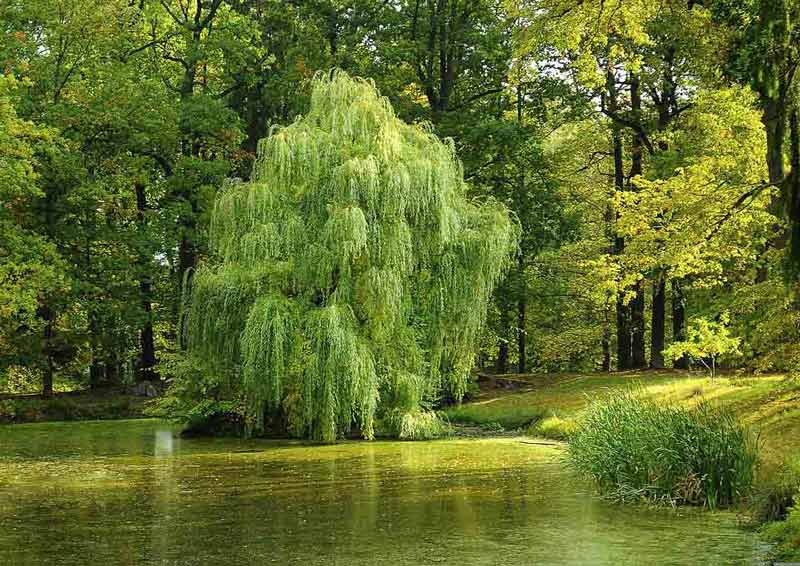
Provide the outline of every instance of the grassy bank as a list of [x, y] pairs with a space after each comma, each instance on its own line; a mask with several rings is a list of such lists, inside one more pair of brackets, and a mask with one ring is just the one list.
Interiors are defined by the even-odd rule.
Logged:
[[38, 395], [19, 395], [0, 398], [0, 424], [11, 424], [31, 422], [89, 420], [142, 418], [147, 398], [131, 395], [116, 389], [103, 389], [105, 390], [58, 393], [49, 398], [43, 398]]
[[757, 376], [721, 375], [712, 381], [706, 374], [672, 371], [649, 371], [599, 374], [513, 375], [482, 382], [480, 392], [472, 402], [448, 408], [445, 413], [452, 424], [495, 428], [499, 425], [506, 429], [523, 429], [532, 435], [560, 439], [573, 427], [576, 419], [592, 397], [637, 385], [641, 386], [645, 396], [656, 400], [693, 407], [705, 399], [732, 409], [741, 421], [756, 428], [763, 444], [763, 456], [767, 463], [782, 462], [787, 454], [796, 453], [800, 456], [800, 380], [790, 380], [782, 375], [765, 375]]

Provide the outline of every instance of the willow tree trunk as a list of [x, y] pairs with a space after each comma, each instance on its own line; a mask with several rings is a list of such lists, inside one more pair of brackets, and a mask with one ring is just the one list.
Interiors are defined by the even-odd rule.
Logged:
[[665, 345], [665, 280], [663, 274], [658, 276], [657, 280], [653, 286], [652, 312], [651, 325], [651, 368], [660, 369], [665, 367], [663, 353]]

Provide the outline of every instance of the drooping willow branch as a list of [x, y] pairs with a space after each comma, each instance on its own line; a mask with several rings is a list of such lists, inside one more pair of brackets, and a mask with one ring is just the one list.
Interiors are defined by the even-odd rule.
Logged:
[[371, 82], [355, 79], [339, 71], [315, 77], [309, 114], [261, 140], [251, 182], [230, 185], [216, 202], [211, 225], [212, 259], [200, 267], [194, 277], [187, 323], [189, 347], [197, 354], [238, 371], [252, 427], [261, 428], [265, 409], [283, 407], [296, 434], [330, 442], [357, 424], [364, 437], [371, 438], [375, 413], [419, 411], [421, 403], [445, 392], [458, 399], [463, 395], [490, 295], [517, 244], [518, 227], [501, 204], [468, 201], [462, 169], [451, 143], [441, 141], [425, 127], [403, 124]]

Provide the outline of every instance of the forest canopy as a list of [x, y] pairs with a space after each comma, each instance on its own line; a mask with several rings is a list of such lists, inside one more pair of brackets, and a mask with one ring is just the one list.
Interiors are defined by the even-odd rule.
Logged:
[[[479, 374], [615, 371], [689, 367], [794, 372], [800, 359], [797, 256], [800, 249], [800, 4], [797, 0], [732, 2], [727, 0], [442, 0], [437, 2], [353, 0], [200, 0], [8, 0], [0, 6], [0, 390], [16, 394], [153, 386], [169, 393], [175, 413], [186, 418], [223, 411], [261, 425], [262, 405], [282, 408], [296, 433], [331, 439], [354, 425], [369, 437], [371, 419], [392, 421], [395, 431], [468, 394]], [[334, 342], [350, 354], [346, 372], [341, 357], [311, 356]], [[708, 360], [716, 335], [737, 344]]]

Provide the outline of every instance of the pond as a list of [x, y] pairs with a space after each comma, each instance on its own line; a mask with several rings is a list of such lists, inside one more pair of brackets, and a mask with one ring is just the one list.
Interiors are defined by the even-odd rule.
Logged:
[[754, 536], [737, 528], [734, 514], [618, 506], [597, 499], [588, 486], [563, 469], [561, 448], [534, 444], [522, 439], [470, 439], [429, 442], [351, 442], [316, 447], [299, 443], [226, 439], [179, 439], [170, 425], [151, 420], [35, 424], [0, 427], [0, 565], [136, 565], [308, 564], [317, 565], [493, 565], [750, 564], [754, 562]]

